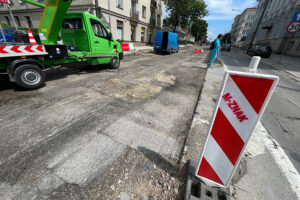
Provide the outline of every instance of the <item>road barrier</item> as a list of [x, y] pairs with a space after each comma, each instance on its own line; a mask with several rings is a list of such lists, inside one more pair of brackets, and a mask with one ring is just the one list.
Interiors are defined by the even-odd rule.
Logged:
[[224, 80], [221, 92], [212, 121], [198, 167], [196, 171], [196, 176], [209, 183], [227, 188], [237, 167], [252, 133], [257, 123], [260, 119], [265, 109], [278, 82], [279, 77], [271, 75], [256, 74], [256, 69], [260, 58], [254, 57], [249, 66], [249, 72], [241, 72], [227, 71], [225, 74]]
[[195, 48], [194, 53], [201, 53], [199, 54], [203, 53], [203, 50], [201, 49], [196, 49]]
[[134, 50], [134, 46], [133, 43], [121, 43], [121, 44], [123, 51], [130, 51]]

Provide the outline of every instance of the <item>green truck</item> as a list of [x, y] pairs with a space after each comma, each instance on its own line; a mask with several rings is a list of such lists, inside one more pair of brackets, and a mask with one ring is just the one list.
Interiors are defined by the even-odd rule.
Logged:
[[[14, 82], [19, 86], [26, 89], [36, 89], [42, 87], [45, 81], [44, 69], [71, 63], [87, 63], [94, 66], [101, 64], [108, 64], [114, 69], [118, 68], [123, 57], [123, 52], [120, 43], [113, 39], [111, 34], [106, 28], [100, 19], [89, 13], [80, 11], [70, 12], [66, 12], [73, 0], [46, 0], [46, 5], [30, 0], [23, 0], [23, 2], [29, 3], [44, 8], [43, 14], [38, 31], [41, 44], [33, 44], [7, 43], [5, 42], [0, 44], [0, 72], [4, 72], [8, 74], [10, 81]], [[61, 38], [60, 44], [58, 44], [58, 38]]]

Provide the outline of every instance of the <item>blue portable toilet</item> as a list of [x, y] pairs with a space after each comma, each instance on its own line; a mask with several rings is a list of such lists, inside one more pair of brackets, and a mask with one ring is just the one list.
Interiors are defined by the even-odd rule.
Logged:
[[178, 35], [175, 33], [167, 31], [157, 31], [155, 35], [154, 44], [154, 51], [155, 53], [162, 52], [166, 52], [170, 53], [170, 54], [174, 52], [178, 52], [179, 50]]

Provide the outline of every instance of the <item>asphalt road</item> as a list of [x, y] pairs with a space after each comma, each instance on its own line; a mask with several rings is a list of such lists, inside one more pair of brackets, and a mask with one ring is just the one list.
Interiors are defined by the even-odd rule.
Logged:
[[[289, 158], [299, 173], [300, 171], [300, 106], [299, 102], [300, 96], [300, 83], [291, 75], [283, 71], [274, 69], [269, 66], [264, 64], [261, 62], [258, 67], [258, 73], [275, 75], [280, 77], [279, 83], [261, 120], [270, 135], [279, 142], [280, 146], [284, 149]], [[234, 49], [230, 52], [221, 52], [220, 57], [230, 70], [242, 71], [246, 71], [251, 60], [251, 57], [240, 53], [240, 51]]]
[[201, 60], [191, 49], [180, 49], [179, 53], [171, 55], [156, 55], [152, 53], [141, 53], [137, 55], [127, 57], [122, 61], [119, 73], [115, 70], [110, 70], [103, 66], [76, 66], [48, 71], [46, 75], [47, 79], [46, 86], [35, 91], [24, 91], [9, 82], [5, 76], [0, 76], [0, 199], [126, 199], [130, 198], [135, 199], [181, 199], [184, 192], [185, 174], [185, 169], [177, 165], [203, 83], [206, 71], [198, 65]]

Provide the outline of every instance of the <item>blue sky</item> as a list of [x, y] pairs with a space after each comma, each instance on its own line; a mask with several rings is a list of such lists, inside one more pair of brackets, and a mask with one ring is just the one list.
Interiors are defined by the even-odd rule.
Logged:
[[[241, 12], [236, 11], [232, 11], [232, 9], [243, 11], [246, 8], [252, 7], [257, 5], [259, 3], [255, 0], [204, 0], [208, 6], [207, 8], [209, 11], [209, 16], [208, 16], [204, 18], [208, 23], [208, 39], [212, 38], [213, 41], [219, 33], [229, 32], [231, 30], [231, 26], [233, 22], [236, 15], [240, 13]], [[165, 18], [168, 14], [166, 11], [165, 13]]]
[[208, 16], [204, 18], [208, 23], [208, 38], [212, 38], [213, 39], [220, 33], [228, 32], [231, 30], [231, 26], [233, 22], [236, 15], [240, 13], [241, 12], [236, 11], [232, 11], [232, 9], [243, 11], [246, 8], [252, 7], [257, 5], [259, 3], [255, 0], [205, 0], [206, 4], [208, 5], [207, 9], [209, 10], [209, 16]]

